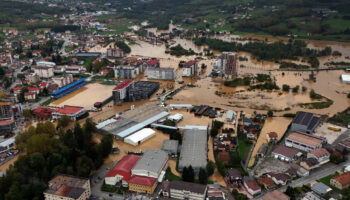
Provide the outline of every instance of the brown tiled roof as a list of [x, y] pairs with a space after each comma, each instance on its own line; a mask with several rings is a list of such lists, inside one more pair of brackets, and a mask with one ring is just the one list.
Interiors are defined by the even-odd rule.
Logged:
[[245, 185], [246, 184], [248, 188], [252, 189], [254, 191], [262, 189], [261, 188], [255, 180], [247, 180], [249, 181], [245, 181]]
[[323, 139], [319, 137], [304, 133], [298, 132], [293, 132], [285, 139], [288, 139], [294, 141], [311, 146], [315, 147], [316, 146], [317, 146], [323, 142]]
[[267, 177], [262, 177], [264, 178], [259, 178], [258, 181], [259, 183], [266, 186], [271, 185], [275, 184], [274, 183], [274, 182], [271, 178]]
[[350, 139], [344, 139], [346, 140], [341, 140], [343, 141], [339, 142], [339, 145], [346, 147], [348, 147], [349, 149], [350, 145]]
[[273, 153], [279, 154], [289, 158], [293, 158], [299, 151], [293, 148], [288, 147], [283, 145], [280, 145], [274, 149]]
[[326, 149], [322, 148], [317, 148], [319, 149], [316, 149], [308, 153], [315, 155], [315, 157], [320, 158], [326, 156], [330, 156], [330, 154]]
[[204, 185], [193, 183], [181, 181], [171, 181], [170, 184], [170, 190], [173, 189], [179, 190], [183, 190], [190, 191], [195, 193], [202, 194], [206, 192], [206, 185]]
[[337, 180], [340, 184], [345, 185], [346, 185], [350, 184], [350, 172], [345, 172], [347, 173], [344, 173], [338, 176], [333, 178], [333, 179]]
[[278, 138], [278, 134], [275, 132], [272, 132], [268, 133], [269, 138], [276, 138], [277, 139]]
[[269, 172], [268, 175], [272, 177], [274, 177], [277, 179], [275, 180], [280, 180], [284, 182], [289, 180], [290, 179], [290, 175], [289, 177], [288, 175], [283, 173], [279, 173]]

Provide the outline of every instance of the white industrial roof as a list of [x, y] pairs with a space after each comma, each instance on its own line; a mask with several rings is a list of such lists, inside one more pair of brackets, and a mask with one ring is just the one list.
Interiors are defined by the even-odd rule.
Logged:
[[342, 81], [346, 82], [350, 82], [350, 75], [346, 74], [342, 74], [341, 77]]
[[96, 128], [99, 129], [100, 129], [108, 125], [109, 124], [113, 123], [117, 121], [116, 119], [112, 118], [113, 119], [109, 119], [102, 122], [96, 125]]
[[150, 128], [145, 128], [125, 138], [124, 141], [128, 143], [135, 144], [137, 145], [139, 141], [141, 141], [146, 138], [148, 138], [154, 135], [155, 135], [155, 131]]
[[10, 138], [6, 140], [1, 142], [0, 145], [0, 146], [5, 147], [9, 146], [10, 144], [14, 144], [15, 142], [15, 138], [13, 137], [11, 138]]
[[176, 113], [176, 114], [169, 116], [168, 119], [171, 120], [180, 121], [183, 117], [183, 115], [179, 113]]

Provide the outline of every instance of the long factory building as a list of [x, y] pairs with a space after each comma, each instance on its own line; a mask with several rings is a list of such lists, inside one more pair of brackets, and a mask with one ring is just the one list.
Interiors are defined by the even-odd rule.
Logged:
[[[116, 139], [124, 141], [127, 137], [132, 135], [143, 129], [148, 126], [162, 119], [166, 118], [170, 113], [164, 108], [154, 104], [152, 105], [147, 104], [141, 106], [134, 109], [129, 110], [123, 113], [119, 116], [111, 119], [109, 119], [96, 125], [96, 128], [102, 133], [110, 133], [114, 135]], [[141, 143], [143, 140], [141, 137]]]

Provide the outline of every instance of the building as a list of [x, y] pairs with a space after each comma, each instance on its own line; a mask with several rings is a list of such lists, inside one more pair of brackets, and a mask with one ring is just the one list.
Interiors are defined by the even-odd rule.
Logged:
[[181, 181], [169, 181], [171, 182], [166, 182], [165, 186], [163, 188], [163, 195], [167, 197], [169, 197], [173, 199], [183, 199], [200, 200], [204, 200], [206, 196], [207, 191], [207, 187], [208, 186], [199, 184]]
[[338, 150], [342, 152], [343, 152], [345, 148], [347, 151], [350, 151], [350, 140], [349, 138], [345, 138], [347, 139], [342, 140], [339, 142], [338, 143], [336, 147], [337, 149]]
[[13, 118], [12, 105], [12, 103], [10, 102], [0, 102], [0, 120], [11, 119]]
[[266, 193], [262, 198], [262, 200], [290, 200], [290, 197], [286, 195], [278, 190], [274, 190], [274, 191]]
[[178, 142], [179, 144], [178, 140], [164, 140], [162, 146], [161, 150], [162, 150], [168, 153], [169, 156], [173, 156], [176, 157], [178, 152]]
[[189, 167], [190, 165], [194, 169], [195, 173], [199, 173], [200, 168], [206, 169], [207, 159], [207, 139], [208, 135], [207, 131], [207, 127], [203, 126], [188, 126], [184, 128], [181, 150], [178, 167], [179, 171], [182, 171], [184, 167]]
[[278, 134], [275, 132], [271, 132], [267, 134], [267, 142], [270, 143], [276, 143], [278, 140]]
[[84, 118], [88, 116], [89, 115], [87, 111], [85, 108], [76, 106], [72, 106], [64, 105], [63, 107], [59, 108], [58, 108], [53, 112], [52, 113], [52, 118], [54, 119], [58, 119], [65, 115], [69, 117], [73, 120], [76, 120]]
[[36, 117], [46, 119], [51, 117], [52, 116], [52, 112], [56, 111], [55, 110], [55, 109], [47, 107], [38, 107], [34, 109], [33, 112], [33, 113]]
[[231, 122], [233, 121], [234, 117], [234, 111], [230, 110], [229, 109], [226, 113], [226, 121]]
[[169, 116], [168, 119], [169, 120], [175, 123], [176, 123], [180, 122], [183, 118], [183, 115], [179, 113], [176, 113], [176, 114]]
[[68, 74], [78, 74], [86, 72], [86, 70], [84, 66], [74, 65], [70, 66], [66, 66], [65, 68], [65, 72]]
[[37, 96], [37, 94], [33, 92], [25, 92], [24, 95], [24, 99], [27, 101], [31, 101], [36, 100]]
[[79, 52], [75, 54], [74, 57], [89, 58], [97, 58], [102, 56], [102, 53], [98, 52]]
[[50, 78], [54, 76], [53, 67], [45, 66], [36, 66], [34, 69], [34, 73], [38, 75], [41, 78]]
[[350, 186], [350, 172], [345, 172], [347, 173], [344, 173], [335, 177], [334, 177], [330, 180], [330, 184], [340, 190], [347, 188]]
[[246, 189], [250, 195], [254, 196], [255, 195], [259, 193], [261, 193], [261, 188], [258, 183], [253, 179], [255, 178], [249, 177], [244, 177], [243, 180], [243, 184]]
[[169, 106], [171, 110], [184, 109], [188, 109], [186, 110], [192, 109], [193, 105], [192, 107], [192, 104], [170, 104]]
[[1, 142], [0, 143], [0, 153], [3, 153], [9, 151], [15, 144], [15, 138], [13, 137], [8, 139], [7, 139]]
[[51, 180], [50, 180], [48, 184], [48, 188], [44, 193], [45, 200], [63, 200], [61, 199], [68, 200], [85, 200], [89, 199], [91, 194], [90, 181], [89, 179], [60, 174], [55, 177]]
[[168, 166], [168, 154], [165, 152], [161, 150], [147, 150], [135, 165], [131, 171], [133, 175], [149, 177], [156, 178], [156, 179], [160, 178], [162, 172], [166, 170]]
[[73, 78], [72, 74], [68, 74], [66, 75], [57, 77], [53, 77], [52, 80], [54, 83], [58, 85], [59, 88], [60, 86], [60, 88], [72, 83], [73, 82]]
[[350, 84], [350, 75], [346, 74], [342, 74], [341, 77], [342, 82], [346, 84]]
[[114, 69], [115, 77], [115, 78], [122, 79], [135, 79], [138, 74], [139, 74], [138, 69], [132, 66], [118, 66]]
[[223, 52], [221, 56], [216, 61], [213, 66], [213, 72], [214, 72], [222, 76], [224, 76], [228, 78], [231, 78], [237, 76], [238, 71], [237, 60], [237, 56], [235, 53], [227, 52]]
[[189, 77], [195, 75], [196, 75], [196, 74], [198, 70], [198, 62], [196, 60], [192, 60], [190, 61], [189, 61], [183, 64], [182, 71], [182, 76], [185, 77]]
[[113, 90], [112, 94], [114, 102], [114, 104], [121, 104], [119, 103], [123, 102], [128, 99], [130, 89], [133, 87], [134, 83], [134, 82], [130, 80], [126, 80], [116, 86]]
[[321, 182], [316, 182], [318, 183], [312, 184], [311, 189], [311, 190], [317, 194], [322, 196], [327, 194], [329, 192], [333, 190], [328, 186]]
[[134, 108], [123, 113], [119, 116], [117, 118], [113, 118], [100, 123], [96, 126], [100, 133], [110, 133], [114, 135], [118, 140], [123, 140], [130, 135], [162, 119], [166, 118], [169, 114], [166, 109], [157, 105], [153, 104], [147, 104]]
[[318, 148], [318, 149], [313, 150], [309, 152], [308, 151], [307, 158], [313, 158], [317, 159], [317, 160], [320, 164], [324, 164], [330, 161], [330, 154], [326, 149], [322, 148]]
[[13, 131], [15, 129], [16, 125], [14, 120], [0, 120], [0, 133], [4, 133]]
[[107, 51], [107, 57], [110, 58], [119, 58], [124, 57], [124, 53], [123, 50], [122, 50], [119, 48], [108, 48]]
[[313, 169], [318, 168], [320, 165], [316, 158], [311, 157], [313, 158], [308, 158], [303, 161], [300, 162], [300, 166], [301, 166], [308, 171], [312, 170]]
[[267, 177], [271, 178], [277, 186], [278, 185], [286, 185], [287, 183], [291, 178], [291, 177], [286, 174], [282, 173], [278, 173], [270, 172], [268, 174], [267, 172]]
[[175, 72], [173, 68], [162, 68], [148, 67], [146, 71], [146, 72], [145, 76], [149, 79], [162, 80], [174, 80], [175, 78]]
[[122, 181], [122, 185], [125, 187], [128, 187], [128, 183], [131, 176], [131, 170], [135, 165], [139, 159], [139, 157], [135, 155], [126, 155], [106, 174], [105, 179], [105, 184], [110, 185], [115, 185], [119, 182]]
[[146, 62], [146, 66], [149, 68], [160, 68], [160, 64], [159, 59], [152, 59]]
[[298, 112], [297, 112], [296, 116], [292, 121], [290, 130], [292, 131], [296, 131], [306, 133], [314, 133], [315, 128], [318, 126], [321, 121], [320, 117], [315, 115], [316, 114], [300, 111]]
[[263, 177], [258, 179], [259, 184], [263, 185], [264, 186], [266, 190], [272, 190], [277, 188], [278, 187], [271, 178], [267, 177]]
[[272, 155], [275, 159], [279, 159], [283, 161], [290, 162], [296, 158], [296, 156], [299, 152], [298, 150], [282, 145], [280, 145], [276, 147], [272, 153]]
[[225, 182], [229, 185], [238, 185], [242, 183], [243, 178], [239, 171], [238, 171], [235, 169], [230, 169], [226, 172], [225, 179], [224, 177]]
[[304, 151], [308, 152], [314, 150], [318, 148], [321, 148], [323, 143], [323, 139], [319, 137], [304, 133], [298, 132], [291, 132], [293, 133], [289, 134], [285, 140], [285, 145], [289, 147], [291, 147]]
[[129, 136], [124, 139], [124, 142], [130, 144], [134, 146], [136, 146], [140, 144], [150, 138], [154, 136], [155, 135], [155, 131], [150, 128], [145, 128]]
[[168, 154], [161, 150], [147, 150], [143, 155], [137, 162], [131, 171], [131, 176], [129, 180], [129, 190], [137, 192], [152, 194], [157, 185], [158, 182], [162, 182], [165, 174], [165, 172], [168, 166]]
[[303, 200], [322, 200], [324, 199], [318, 196], [318, 195], [313, 192], [307, 192], [302, 199]]

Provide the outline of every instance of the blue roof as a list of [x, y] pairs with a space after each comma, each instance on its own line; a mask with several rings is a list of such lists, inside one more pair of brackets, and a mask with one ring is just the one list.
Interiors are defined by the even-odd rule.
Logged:
[[87, 79], [85, 78], [81, 78], [83, 79], [79, 79], [79, 80], [72, 83], [52, 93], [52, 96], [55, 96], [65, 91], [70, 88], [75, 86], [85, 81]]

